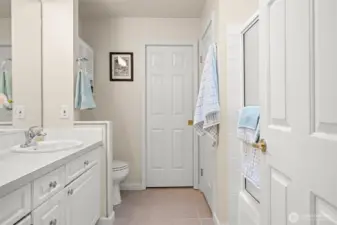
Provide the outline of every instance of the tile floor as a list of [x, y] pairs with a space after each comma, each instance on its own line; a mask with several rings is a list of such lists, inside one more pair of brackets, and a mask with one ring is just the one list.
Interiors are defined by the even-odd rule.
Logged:
[[203, 194], [196, 190], [188, 188], [156, 188], [154, 189], [148, 189], [144, 191], [132, 191], [122, 192], [122, 205], [115, 207], [116, 219], [114, 225], [214, 225], [211, 212], [204, 198]]

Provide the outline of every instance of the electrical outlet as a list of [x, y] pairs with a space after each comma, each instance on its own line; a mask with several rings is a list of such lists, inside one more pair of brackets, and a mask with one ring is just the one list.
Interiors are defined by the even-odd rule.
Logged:
[[19, 106], [16, 106], [14, 111], [15, 113], [15, 118], [18, 119], [24, 119], [25, 117], [25, 107], [23, 106], [17, 105]]
[[68, 119], [69, 117], [69, 107], [66, 105], [61, 105], [60, 110], [60, 118], [63, 119]]

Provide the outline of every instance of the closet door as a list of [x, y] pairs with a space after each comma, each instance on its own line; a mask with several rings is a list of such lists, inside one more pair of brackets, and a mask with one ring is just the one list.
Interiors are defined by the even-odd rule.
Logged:
[[193, 46], [152, 46], [147, 48], [147, 187], [166, 187], [193, 186], [193, 128], [189, 122], [193, 117], [192, 88], [193, 81], [192, 77], [193, 73]]

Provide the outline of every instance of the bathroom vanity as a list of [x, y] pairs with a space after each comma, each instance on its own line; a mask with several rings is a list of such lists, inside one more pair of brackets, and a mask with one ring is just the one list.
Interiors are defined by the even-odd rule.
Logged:
[[0, 156], [0, 225], [94, 225], [100, 219], [100, 192], [101, 188], [100, 173], [100, 155], [102, 151], [102, 142], [86, 143], [81, 147], [64, 151], [45, 153], [22, 153], [8, 152]]

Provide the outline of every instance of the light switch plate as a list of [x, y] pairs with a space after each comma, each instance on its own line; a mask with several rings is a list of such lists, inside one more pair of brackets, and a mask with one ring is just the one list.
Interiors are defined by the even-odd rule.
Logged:
[[61, 105], [60, 110], [60, 118], [63, 119], [68, 119], [69, 117], [69, 107], [66, 105]]
[[25, 107], [21, 105], [17, 105], [15, 108], [14, 113], [15, 111], [15, 118], [18, 119], [24, 119], [25, 117]]

